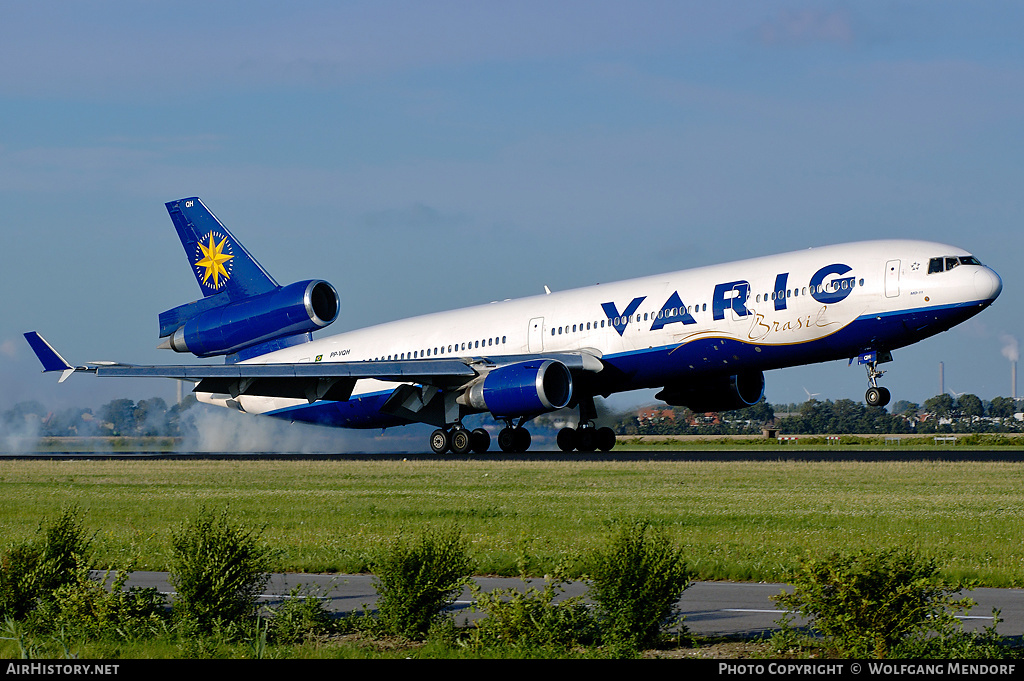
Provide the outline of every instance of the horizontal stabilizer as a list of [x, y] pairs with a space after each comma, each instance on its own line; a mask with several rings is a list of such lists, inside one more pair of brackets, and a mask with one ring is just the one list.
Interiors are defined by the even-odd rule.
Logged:
[[43, 366], [43, 371], [46, 372], [58, 371], [62, 372], [59, 382], [65, 381], [75, 370], [41, 335], [34, 331], [23, 334]]

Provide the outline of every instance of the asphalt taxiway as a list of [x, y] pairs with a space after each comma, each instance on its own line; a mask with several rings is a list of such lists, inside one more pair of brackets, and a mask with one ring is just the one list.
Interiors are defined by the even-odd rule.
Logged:
[[[787, 588], [783, 583], [693, 582], [677, 603], [689, 632], [703, 636], [755, 637], [776, 631], [785, 612], [777, 608], [771, 598]], [[300, 592], [325, 599], [328, 611], [340, 613], [372, 612], [377, 598], [371, 574], [310, 574], [278, 573], [271, 576], [260, 599], [270, 606], [281, 603], [297, 587], [302, 587]], [[993, 609], [998, 609], [1001, 620], [997, 628], [999, 635], [1009, 637], [1024, 636], [1024, 589], [979, 588], [962, 594], [977, 603], [971, 610], [961, 615], [966, 631], [979, 630], [993, 623]], [[482, 590], [543, 588], [543, 580], [524, 581], [517, 578], [481, 577], [473, 579]], [[132, 573], [127, 586], [152, 587], [173, 597], [173, 589], [165, 572], [140, 572]], [[482, 615], [472, 610], [472, 595], [468, 587], [456, 600], [452, 609], [457, 623], [462, 624]], [[583, 582], [571, 582], [563, 585], [562, 597], [585, 596], [587, 587]], [[798, 626], [804, 622], [798, 618], [792, 623]]]

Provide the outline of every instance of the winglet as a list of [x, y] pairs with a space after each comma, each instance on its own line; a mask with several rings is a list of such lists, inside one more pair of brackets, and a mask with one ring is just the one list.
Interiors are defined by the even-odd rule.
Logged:
[[23, 334], [43, 366], [43, 372], [61, 371], [62, 373], [58, 381], [60, 383], [64, 382], [75, 370], [41, 335], [34, 331]]

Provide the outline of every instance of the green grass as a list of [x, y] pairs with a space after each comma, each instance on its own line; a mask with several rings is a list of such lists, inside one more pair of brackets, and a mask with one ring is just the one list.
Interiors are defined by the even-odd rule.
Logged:
[[1020, 541], [1024, 503], [1024, 467], [1006, 462], [609, 462], [433, 460], [379, 461], [216, 461], [199, 459], [186, 461], [1, 461], [0, 545], [30, 538], [43, 518], [55, 518], [63, 506], [76, 503], [82, 510], [85, 527], [94, 532], [100, 565], [117, 568], [137, 556], [137, 569], [164, 570], [169, 566], [169, 533], [198, 508], [228, 509], [232, 519], [266, 527], [262, 537], [277, 551], [274, 571], [364, 572], [372, 554], [400, 531], [453, 523], [460, 525], [481, 574], [515, 574], [522, 564], [533, 574], [546, 574], [604, 541], [613, 522], [644, 516], [679, 543], [698, 579], [782, 580], [803, 554], [821, 555], [837, 550], [910, 547], [937, 559], [946, 576], [977, 578], [986, 586], [1024, 586], [1024, 547]]

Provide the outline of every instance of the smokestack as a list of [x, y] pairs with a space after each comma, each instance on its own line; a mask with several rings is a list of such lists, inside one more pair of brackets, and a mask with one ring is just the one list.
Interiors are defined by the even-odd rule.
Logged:
[[1012, 396], [1015, 400], [1017, 396], [1016, 366], [1019, 359], [1019, 343], [1015, 337], [1007, 333], [1000, 333], [1000, 339], [1003, 344], [1001, 351], [1003, 355], [1011, 362], [1011, 384]]
[[945, 394], [944, 383], [944, 363], [940, 361], [939, 364], [939, 395]]

